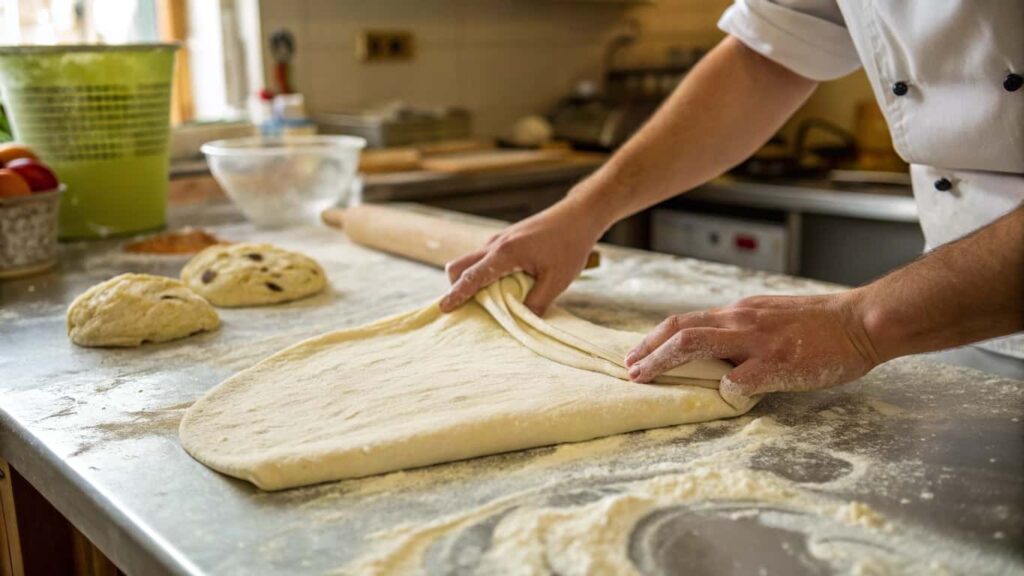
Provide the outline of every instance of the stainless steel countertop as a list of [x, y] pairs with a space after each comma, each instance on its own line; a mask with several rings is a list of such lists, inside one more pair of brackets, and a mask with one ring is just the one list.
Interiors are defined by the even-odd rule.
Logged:
[[714, 180], [690, 192], [684, 197], [696, 200], [745, 207], [850, 217], [884, 221], [914, 223], [918, 222], [917, 206], [909, 187], [895, 186], [841, 186], [825, 180], [760, 181], [725, 176]]
[[[332, 290], [313, 298], [279, 307], [220, 311], [224, 324], [218, 332], [133, 350], [82, 349], [69, 344], [64, 332], [64, 310], [73, 297], [94, 283], [126, 270], [176, 275], [184, 260], [173, 257], [151, 258], [122, 254], [117, 241], [62, 246], [60, 267], [50, 274], [0, 283], [0, 454], [129, 574], [324, 573], [345, 566], [370, 546], [369, 534], [404, 523], [425, 523], [518, 493], [523, 500], [543, 500], [587, 490], [615, 491], [617, 481], [640, 474], [642, 459], [685, 470], [696, 455], [742, 439], [759, 418], [775, 421], [782, 432], [768, 442], [730, 455], [738, 466], [770, 472], [802, 489], [840, 499], [865, 502], [886, 518], [937, 538], [934, 553], [966, 550], [996, 570], [1024, 572], [1024, 383], [918, 359], [896, 360], [847, 387], [813, 393], [770, 396], [745, 417], [725, 422], [626, 435], [621, 442], [570, 460], [564, 448], [543, 448], [366, 479], [267, 494], [209, 470], [190, 459], [177, 442], [176, 427], [184, 408], [222, 379], [278, 349], [330, 329], [355, 325], [425, 303], [447, 284], [439, 270], [354, 247], [336, 232], [320, 228], [261, 232], [240, 221], [236, 211], [224, 203], [173, 211], [174, 224], [202, 225], [231, 240], [258, 239], [305, 251], [321, 261], [332, 280]], [[608, 247], [602, 268], [586, 273], [560, 301], [571, 310], [594, 321], [634, 329], [650, 325], [681, 306], [713, 305], [757, 292], [822, 292], [829, 286], [677, 258]], [[789, 546], [813, 537], [745, 526], [739, 542], [707, 537], [677, 561], [697, 566], [702, 555]], [[487, 544], [474, 536], [429, 557], [426, 566], [437, 573], [452, 573], [468, 556], [454, 554]], [[811, 562], [777, 569], [820, 573], [824, 566]], [[676, 295], [673, 285], [690, 290], [686, 299]]]
[[526, 190], [552, 184], [566, 186], [566, 192], [573, 182], [579, 181], [601, 165], [603, 158], [588, 155], [576, 157], [570, 161], [562, 161], [511, 169], [461, 174], [420, 171], [362, 175], [364, 200], [371, 202], [396, 201], [414, 202], [434, 198], [478, 194], [501, 190], [519, 189]]
[[[873, 185], [856, 186], [835, 184], [826, 179], [756, 180], [738, 178], [726, 175], [686, 193], [685, 198], [713, 203], [781, 211], [833, 215], [884, 221], [914, 223], [918, 222], [917, 207], [909, 187]], [[578, 157], [575, 161], [475, 174], [445, 174], [423, 171], [365, 175], [362, 179], [362, 197], [369, 202], [398, 201], [415, 202], [436, 198], [478, 194], [499, 190], [519, 189], [526, 190], [547, 185], [563, 185], [567, 188], [599, 167], [605, 159], [600, 156]], [[203, 160], [173, 162], [171, 169], [172, 177], [192, 176], [209, 172]]]
[[[840, 216], [890, 222], [918, 223], [917, 207], [909, 187], [893, 186], [861, 186], [839, 185], [825, 179], [783, 180], [752, 180], [723, 176], [686, 193], [681, 197], [704, 202], [751, 208]], [[532, 187], [562, 183], [568, 188], [597, 168], [600, 162], [582, 162], [570, 165], [552, 165], [473, 175], [454, 175], [419, 172], [364, 177], [363, 194], [366, 201], [424, 201], [432, 198], [485, 193], [489, 191]]]

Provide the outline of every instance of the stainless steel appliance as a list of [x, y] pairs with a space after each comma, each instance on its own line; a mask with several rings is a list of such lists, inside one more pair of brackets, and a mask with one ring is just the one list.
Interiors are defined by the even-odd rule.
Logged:
[[651, 248], [655, 251], [726, 263], [748, 268], [780, 273], [792, 273], [790, 264], [793, 260], [791, 239], [785, 224], [711, 215], [672, 209], [658, 208], [653, 211], [651, 219]]
[[578, 85], [573, 95], [561, 102], [550, 114], [556, 139], [567, 141], [580, 149], [611, 150], [622, 144], [651, 116], [704, 52], [695, 50], [677, 59], [678, 63], [667, 66], [610, 69], [607, 73], [603, 93], [599, 93], [595, 84], [585, 82]]
[[419, 108], [399, 103], [392, 103], [377, 108], [359, 111], [326, 113], [316, 115], [315, 120], [321, 134], [342, 134], [358, 136], [366, 139], [370, 147], [390, 147], [444, 140], [455, 140], [469, 138], [472, 130], [472, 117], [470, 112], [461, 108]]

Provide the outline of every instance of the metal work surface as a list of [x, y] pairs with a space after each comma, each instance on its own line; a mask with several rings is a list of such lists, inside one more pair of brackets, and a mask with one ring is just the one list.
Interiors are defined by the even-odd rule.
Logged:
[[[59, 268], [51, 274], [0, 283], [0, 453], [126, 572], [134, 574], [185, 573], [231, 574], [366, 571], [417, 564], [434, 573], [481, 572], [503, 559], [525, 566], [510, 542], [538, 543], [513, 522], [523, 518], [562, 519], [568, 526], [586, 526], [587, 514], [614, 515], [615, 505], [649, 502], [653, 507], [624, 528], [629, 539], [615, 549], [643, 572], [748, 573], [757, 569], [786, 574], [892, 567], [901, 572], [1024, 573], [1024, 382], [913, 357], [889, 363], [852, 385], [816, 393], [772, 395], [741, 419], [643, 432], [281, 492], [266, 493], [202, 467], [179, 447], [176, 427], [185, 408], [227, 376], [288, 345], [329, 330], [357, 325], [429, 302], [447, 285], [442, 271], [353, 246], [338, 232], [324, 228], [261, 232], [240, 221], [231, 206], [218, 204], [176, 211], [175, 224], [202, 225], [228, 240], [260, 240], [303, 251], [321, 261], [331, 280], [330, 290], [309, 299], [274, 307], [219, 310], [224, 325], [216, 332], [174, 342], [123, 350], [78, 348], [65, 338], [64, 315], [67, 304], [89, 286], [124, 271], [176, 275], [186, 258], [129, 255], [115, 242], [64, 245]], [[601, 268], [586, 272], [559, 301], [577, 314], [598, 323], [643, 331], [671, 312], [717, 305], [756, 293], [821, 293], [835, 287], [688, 260], [608, 247]], [[670, 478], [680, 497], [667, 506], [648, 481]]]
[[917, 205], [908, 187], [872, 186], [853, 188], [819, 180], [796, 180], [784, 182], [744, 180], [726, 176], [719, 178], [699, 187], [685, 196], [691, 199], [744, 207], [849, 217], [884, 221], [918, 223]]
[[[687, 193], [684, 198], [713, 203], [791, 212], [801, 212], [895, 222], [918, 223], [917, 207], [909, 187], [872, 185], [858, 186], [836, 184], [824, 179], [765, 180], [761, 181], [722, 176]], [[526, 189], [553, 184], [577, 182], [598, 168], [606, 160], [600, 154], [576, 156], [573, 161], [475, 174], [452, 174], [418, 171], [363, 176], [362, 193], [365, 201], [424, 201], [440, 197], [480, 194], [503, 189]], [[200, 174], [208, 171], [204, 161], [178, 161], [171, 166], [172, 177]]]

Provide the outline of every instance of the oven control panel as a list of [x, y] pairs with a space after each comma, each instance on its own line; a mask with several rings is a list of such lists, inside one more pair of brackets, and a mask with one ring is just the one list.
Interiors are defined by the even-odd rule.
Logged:
[[729, 264], [776, 273], [786, 273], [788, 241], [786, 225], [773, 223], [665, 209], [655, 209], [652, 215], [651, 248], [656, 251]]

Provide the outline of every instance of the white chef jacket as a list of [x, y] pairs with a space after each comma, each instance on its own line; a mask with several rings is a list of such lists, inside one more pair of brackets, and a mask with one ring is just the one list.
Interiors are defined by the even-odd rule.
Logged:
[[[921, 224], [928, 249], [952, 241], [1001, 217], [1024, 201], [1024, 0], [736, 0], [719, 20], [719, 27], [757, 52], [807, 78], [823, 81], [841, 77], [863, 66], [889, 127], [897, 153], [909, 164]], [[1024, 338], [1020, 339], [1020, 354], [1024, 356]]]

